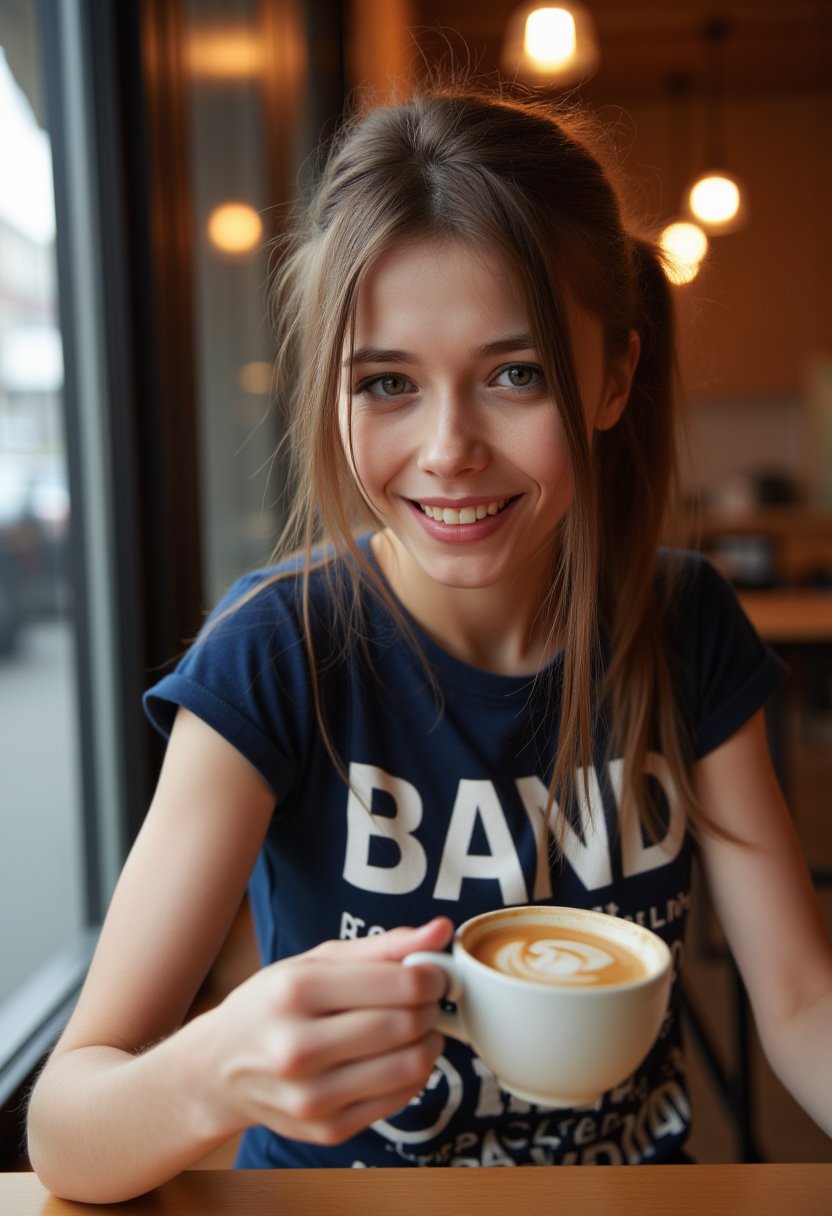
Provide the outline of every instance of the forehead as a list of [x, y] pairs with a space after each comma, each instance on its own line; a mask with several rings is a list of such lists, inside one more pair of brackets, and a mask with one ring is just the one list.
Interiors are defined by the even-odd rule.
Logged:
[[496, 252], [464, 241], [438, 237], [426, 237], [398, 242], [383, 252], [368, 268], [359, 287], [355, 313], [356, 339], [378, 329], [406, 328], [440, 313], [460, 319], [475, 316], [480, 324], [528, 323], [527, 310], [519, 285], [506, 260]]
[[[535, 329], [517, 271], [498, 251], [459, 238], [426, 237], [398, 241], [378, 256], [365, 272], [358, 290], [355, 312], [355, 345], [404, 350], [422, 345], [430, 353], [452, 346], [472, 346]], [[603, 364], [603, 336], [601, 320], [580, 305], [567, 282], [559, 288], [565, 317], [567, 342], [577, 363]], [[541, 331], [553, 336], [554, 322], [552, 318], [539, 318]]]

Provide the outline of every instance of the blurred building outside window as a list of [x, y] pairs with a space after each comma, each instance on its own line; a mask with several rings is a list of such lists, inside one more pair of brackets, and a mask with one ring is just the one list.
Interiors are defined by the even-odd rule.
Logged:
[[0, 1005], [83, 928], [85, 919], [83, 842], [80, 803], [80, 747], [75, 683], [77, 679], [68, 558], [70, 510], [65, 441], [62, 338], [58, 328], [55, 256], [55, 218], [50, 141], [43, 124], [34, 0], [0, 19]]

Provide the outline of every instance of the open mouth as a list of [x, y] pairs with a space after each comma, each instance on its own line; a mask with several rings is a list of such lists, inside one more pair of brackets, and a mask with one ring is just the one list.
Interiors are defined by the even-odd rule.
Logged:
[[499, 514], [514, 498], [504, 498], [458, 508], [434, 506], [417, 502], [416, 504], [427, 517], [435, 521], [454, 526], [474, 523], [487, 517]]

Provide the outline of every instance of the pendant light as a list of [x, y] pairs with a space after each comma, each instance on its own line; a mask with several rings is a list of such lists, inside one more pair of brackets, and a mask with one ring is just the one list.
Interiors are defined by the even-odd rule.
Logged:
[[708, 59], [708, 71], [705, 93], [705, 147], [706, 169], [691, 183], [686, 193], [687, 207], [691, 218], [700, 224], [708, 234], [716, 235], [737, 231], [747, 220], [747, 195], [739, 179], [726, 168], [724, 149], [724, 132], [722, 60], [721, 52], [725, 37], [731, 30], [731, 23], [722, 18], [714, 18], [705, 25], [704, 34]]
[[[691, 78], [682, 72], [672, 72], [667, 81], [668, 104], [667, 109], [668, 123], [665, 174], [668, 195], [676, 198], [689, 173], [688, 159], [690, 144], [690, 110]], [[675, 287], [691, 283], [697, 276], [708, 251], [708, 238], [701, 226], [686, 217], [677, 214], [666, 223], [658, 239], [663, 253], [663, 268], [668, 279]]]
[[697, 223], [679, 220], [668, 224], [661, 233], [659, 241], [664, 254], [664, 272], [673, 285], [684, 285], [693, 281], [698, 274], [708, 249], [708, 239], [704, 231]]
[[514, 11], [507, 25], [501, 58], [502, 67], [508, 74], [537, 85], [565, 86], [587, 78], [596, 70], [600, 57], [594, 21], [585, 6], [575, 0], [563, 0], [557, 5], [526, 4]]

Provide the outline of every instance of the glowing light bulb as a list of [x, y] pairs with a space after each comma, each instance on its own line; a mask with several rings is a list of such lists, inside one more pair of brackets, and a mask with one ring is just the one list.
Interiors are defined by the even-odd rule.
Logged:
[[676, 285], [682, 285], [692, 282], [698, 273], [708, 248], [708, 239], [704, 232], [696, 224], [680, 221], [669, 224], [663, 231], [660, 238], [660, 245], [665, 254], [665, 272], [670, 282]]
[[263, 226], [259, 215], [250, 205], [242, 203], [228, 203], [217, 207], [211, 213], [208, 220], [208, 236], [216, 248], [226, 253], [238, 254], [247, 252], [255, 248], [261, 241], [263, 234]]
[[718, 225], [728, 223], [735, 219], [740, 209], [741, 195], [737, 183], [730, 177], [714, 172], [698, 179], [691, 188], [689, 196], [689, 203], [692, 214], [706, 224]]
[[551, 7], [543, 7], [533, 11], [526, 17], [524, 40], [524, 49], [527, 56], [541, 66], [550, 66], [564, 63], [575, 55], [577, 42], [574, 15], [563, 8]]
[[187, 69], [195, 78], [224, 80], [253, 78], [264, 70], [265, 53], [261, 38], [253, 32], [229, 26], [223, 28], [195, 31], [189, 35], [185, 43], [184, 56]]
[[503, 70], [513, 76], [547, 88], [563, 87], [588, 78], [595, 72], [601, 59], [595, 25], [591, 14], [580, 0], [561, 0], [560, 4], [537, 4], [530, 1], [513, 10], [508, 19], [500, 59]]

